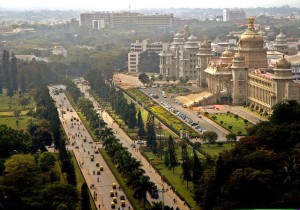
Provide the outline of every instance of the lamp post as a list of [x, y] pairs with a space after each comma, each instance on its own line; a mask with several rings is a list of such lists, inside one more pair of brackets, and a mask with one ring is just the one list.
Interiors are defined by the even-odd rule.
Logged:
[[98, 114], [99, 118], [99, 122], [98, 127], [100, 131], [100, 124], [102, 117], [102, 109], [100, 107], [99, 112], [99, 116]]
[[164, 210], [164, 194], [166, 191], [164, 187], [164, 185], [161, 191], [162, 193], [162, 210]]

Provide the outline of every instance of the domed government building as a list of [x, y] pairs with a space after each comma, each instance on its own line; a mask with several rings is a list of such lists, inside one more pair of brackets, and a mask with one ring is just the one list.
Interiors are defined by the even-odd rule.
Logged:
[[292, 74], [291, 63], [286, 60], [284, 55], [276, 62], [275, 67], [269, 67], [267, 59], [267, 50], [264, 46], [264, 39], [262, 35], [254, 30], [254, 18], [249, 18], [248, 27], [240, 37], [237, 50], [226, 49], [222, 54], [221, 57], [215, 58], [211, 47], [211, 43], [205, 38], [203, 42], [199, 43], [196, 37], [189, 32], [189, 28], [185, 26], [183, 34], [179, 33], [175, 35], [172, 43], [159, 54], [160, 58], [160, 73], [165, 77], [187, 78], [197, 81], [197, 85], [203, 88], [204, 97], [195, 103], [202, 105], [213, 104], [230, 104], [237, 105], [250, 104], [254, 107], [270, 114], [275, 104], [284, 100], [295, 100], [300, 101], [300, 84], [295, 82]]

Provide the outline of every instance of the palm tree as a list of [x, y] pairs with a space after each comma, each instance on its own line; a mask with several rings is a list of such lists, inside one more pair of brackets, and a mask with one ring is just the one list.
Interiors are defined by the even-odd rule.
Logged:
[[150, 181], [150, 180], [149, 176], [142, 175], [139, 179], [134, 182], [132, 186], [134, 194], [134, 196], [141, 200], [143, 199], [144, 207], [146, 201], [147, 191], [150, 191], [153, 187], [154, 183]]

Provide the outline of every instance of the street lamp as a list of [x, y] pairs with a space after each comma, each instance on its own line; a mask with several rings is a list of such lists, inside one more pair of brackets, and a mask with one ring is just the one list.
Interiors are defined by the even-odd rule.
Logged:
[[99, 122], [98, 127], [100, 131], [100, 124], [102, 117], [102, 109], [100, 107], [99, 112], [99, 116], [98, 114], [99, 118]]
[[162, 195], [162, 210], [164, 210], [164, 193], [168, 191], [166, 189], [165, 191], [164, 185], [161, 191]]

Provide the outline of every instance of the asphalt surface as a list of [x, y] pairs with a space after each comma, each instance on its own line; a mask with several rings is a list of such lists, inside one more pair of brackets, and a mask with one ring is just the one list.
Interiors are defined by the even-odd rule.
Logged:
[[[176, 103], [176, 101], [174, 98], [170, 98], [167, 94], [167, 98], [164, 98], [162, 93], [161, 91], [162, 89], [158, 87], [154, 88], [152, 87], [148, 87], [144, 89], [139, 89], [142, 91], [148, 95], [149, 95], [149, 93], [155, 94], [159, 96], [157, 99], [151, 98], [161, 104], [162, 101], [166, 102], [176, 109], [178, 111], [179, 111], [184, 114], [189, 118], [200, 125], [201, 128], [207, 131], [215, 131], [218, 135], [218, 140], [216, 141], [226, 141], [226, 136], [229, 132], [228, 131], [212, 121], [205, 117], [201, 118], [197, 117], [197, 112], [187, 108], [183, 108], [181, 104]], [[192, 141], [199, 141], [199, 139], [192, 139]], [[187, 123], [181, 119], [181, 118], [175, 115], [177, 117], [185, 123]]]
[[[114, 132], [116, 137], [121, 140], [121, 142], [135, 158], [141, 162], [143, 170], [145, 171], [145, 174], [149, 176], [151, 181], [156, 184], [159, 190], [159, 199], [152, 199], [148, 193], [147, 198], [150, 202], [156, 202], [163, 201], [167, 205], [176, 209], [176, 207], [182, 210], [187, 210], [190, 208], [187, 206], [183, 204], [185, 204], [175, 193], [163, 180], [161, 176], [156, 172], [145, 158], [140, 154], [139, 149], [139, 145], [134, 142], [118, 125], [105, 110], [102, 110], [102, 116], [103, 120], [107, 123], [107, 127], [112, 129]], [[99, 111], [100, 106], [94, 98], [89, 92], [90, 87], [87, 85], [82, 83], [83, 79], [84, 78], [80, 78], [80, 80], [75, 80], [76, 85], [84, 95], [84, 97], [89, 99], [94, 103], [95, 110]], [[135, 144], [136, 148], [132, 148], [131, 144]], [[175, 200], [177, 202], [174, 202], [174, 198]]]
[[[69, 143], [66, 149], [73, 150], [77, 161], [83, 174], [87, 184], [93, 197], [97, 207], [103, 209], [111, 209], [111, 203], [113, 198], [110, 196], [110, 192], [113, 191], [117, 194], [117, 200], [116, 209], [122, 209], [120, 200], [120, 196], [124, 195], [121, 189], [118, 188], [119, 184], [117, 182], [115, 178], [102, 157], [99, 153], [95, 153], [98, 149], [100, 145], [96, 144], [91, 137], [64, 93], [60, 93], [56, 95], [52, 92], [53, 88], [60, 88], [65, 89], [65, 87], [61, 85], [57, 85], [49, 87], [51, 97], [55, 100], [63, 127], [69, 139]], [[97, 175], [97, 170], [100, 170], [100, 166], [103, 166], [104, 171], [100, 171], [101, 174]], [[126, 197], [126, 208], [132, 208]], [[112, 184], [116, 182], [117, 189], [113, 189]], [[92, 162], [91, 160], [91, 155], [95, 156]], [[96, 166], [96, 162], [99, 162], [99, 167]]]

